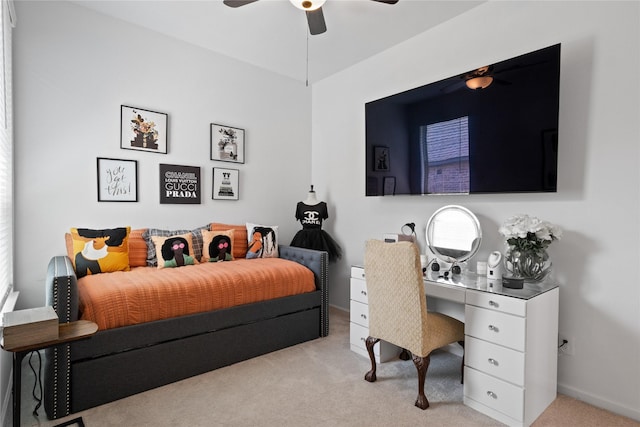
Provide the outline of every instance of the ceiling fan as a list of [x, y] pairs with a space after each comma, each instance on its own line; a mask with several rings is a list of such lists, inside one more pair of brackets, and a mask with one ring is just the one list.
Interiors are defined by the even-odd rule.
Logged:
[[506, 67], [504, 62], [481, 67], [458, 76], [453, 83], [449, 83], [441, 89], [442, 92], [449, 93], [464, 87], [473, 90], [480, 90], [485, 89], [494, 84], [506, 86], [513, 84], [512, 80], [514, 76], [509, 77], [508, 73], [521, 71], [527, 68], [542, 65], [549, 61], [531, 62], [518, 62]]
[[[315, 35], [324, 33], [327, 29], [323, 14], [322, 6], [327, 0], [290, 0], [291, 3], [298, 8], [304, 10], [306, 13], [310, 34]], [[227, 6], [235, 8], [240, 7], [257, 1], [259, 0], [224, 0], [223, 3]], [[396, 4], [399, 0], [371, 0], [377, 2], [389, 4]]]

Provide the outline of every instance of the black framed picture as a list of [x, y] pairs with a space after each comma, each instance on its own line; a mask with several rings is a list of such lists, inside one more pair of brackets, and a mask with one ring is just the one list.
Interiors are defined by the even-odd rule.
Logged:
[[137, 160], [130, 160], [106, 158], [97, 158], [97, 176], [98, 202], [138, 202], [137, 164]]
[[385, 146], [374, 146], [374, 159], [373, 171], [390, 171], [390, 163], [389, 148]]
[[211, 123], [210, 128], [210, 156], [211, 160], [224, 161], [238, 163], [244, 163], [245, 139], [245, 133], [244, 129]]
[[213, 191], [212, 198], [216, 200], [239, 200], [239, 170], [235, 169], [217, 168], [213, 168]]
[[200, 167], [187, 166], [164, 164], [160, 164], [160, 204], [201, 204], [201, 190]]
[[167, 153], [167, 140], [168, 114], [129, 106], [121, 105], [121, 148], [135, 150], [165, 154]]

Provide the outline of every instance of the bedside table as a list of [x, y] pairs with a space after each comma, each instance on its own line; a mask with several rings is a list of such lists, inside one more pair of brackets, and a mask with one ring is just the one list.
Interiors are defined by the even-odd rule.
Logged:
[[22, 361], [27, 354], [32, 351], [36, 351], [79, 340], [89, 338], [97, 332], [98, 328], [97, 324], [93, 322], [84, 320], [80, 320], [74, 322], [58, 324], [59, 331], [58, 338], [54, 340], [42, 342], [34, 342], [27, 337], [9, 346], [4, 346], [4, 339], [2, 340], [1, 345], [3, 349], [13, 353], [13, 427], [20, 427], [21, 395], [21, 369]]

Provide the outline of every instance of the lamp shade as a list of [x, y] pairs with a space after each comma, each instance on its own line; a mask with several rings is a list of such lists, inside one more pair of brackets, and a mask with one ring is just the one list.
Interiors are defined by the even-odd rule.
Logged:
[[466, 83], [467, 87], [474, 90], [479, 89], [483, 89], [489, 86], [493, 81], [493, 77], [489, 76], [481, 76], [473, 78], [467, 80]]
[[311, 11], [319, 9], [326, 1], [327, 0], [290, 0], [291, 3], [296, 7], [303, 10], [307, 11]]

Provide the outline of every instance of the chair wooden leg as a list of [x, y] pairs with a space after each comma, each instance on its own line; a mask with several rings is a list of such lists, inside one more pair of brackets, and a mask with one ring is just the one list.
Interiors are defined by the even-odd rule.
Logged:
[[410, 360], [411, 358], [411, 353], [407, 350], [403, 348], [399, 356], [399, 359], [402, 360]]
[[465, 356], [464, 347], [464, 341], [458, 341], [458, 345], [459, 343], [463, 349], [463, 353], [461, 367], [461, 384], [464, 384], [464, 360]]
[[426, 375], [430, 361], [430, 355], [423, 357], [413, 355], [413, 361], [416, 367], [418, 374], [418, 396], [416, 400], [415, 405], [419, 408], [424, 410], [429, 407], [429, 403], [427, 398], [424, 392], [424, 386], [426, 378]]
[[377, 378], [376, 377], [376, 363], [374, 351], [374, 345], [380, 341], [380, 339], [369, 336], [366, 340], [366, 347], [370, 358], [371, 364], [371, 370], [365, 374], [365, 380], [369, 382], [375, 382]]

